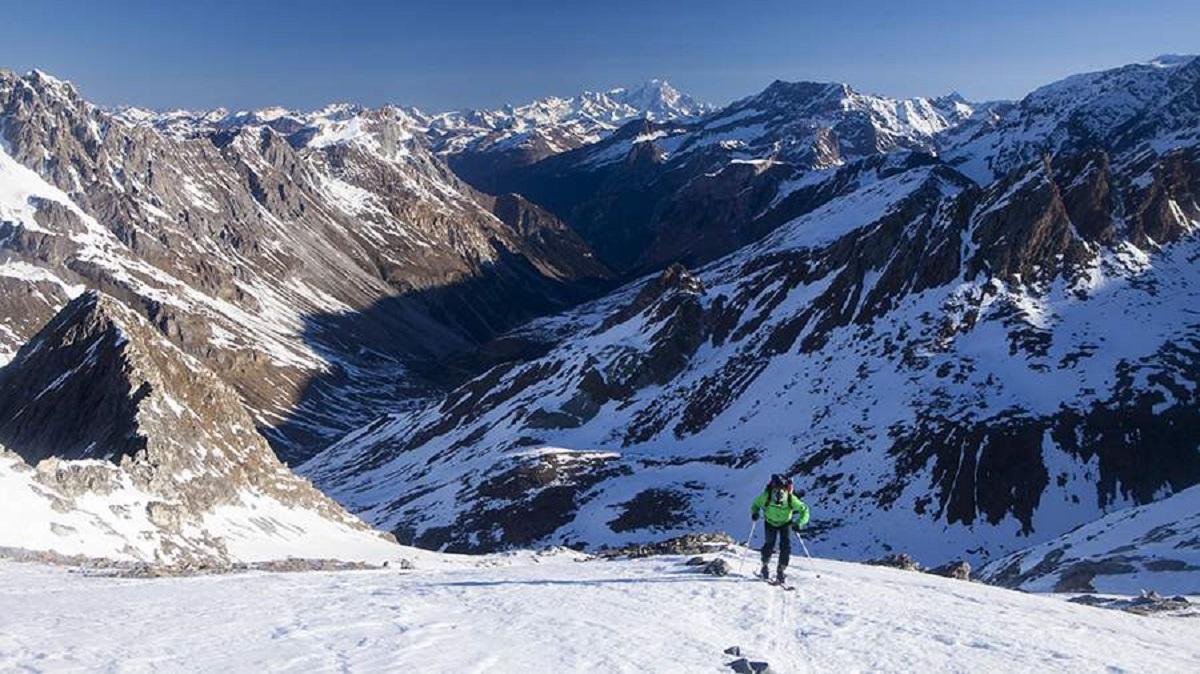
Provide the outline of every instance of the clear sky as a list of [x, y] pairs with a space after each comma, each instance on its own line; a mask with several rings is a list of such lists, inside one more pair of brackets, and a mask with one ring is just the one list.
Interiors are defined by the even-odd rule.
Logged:
[[898, 96], [936, 95], [956, 90], [973, 99], [1012, 98], [1067, 74], [1145, 60], [1162, 53], [1200, 53], [1200, 0], [1008, 0], [908, 1], [883, 0], [783, 1], [563, 0], [451, 1], [295, 0], [290, 2], [185, 0], [60, 2], [56, 0], [0, 0], [0, 68], [24, 71], [35, 67], [75, 82], [89, 99], [105, 105], [130, 104], [159, 108], [264, 107], [314, 108], [331, 101], [414, 105], [432, 111], [464, 107], [484, 107], [662, 78], [702, 99], [719, 104], [756, 92], [775, 79], [845, 81], [861, 91]]

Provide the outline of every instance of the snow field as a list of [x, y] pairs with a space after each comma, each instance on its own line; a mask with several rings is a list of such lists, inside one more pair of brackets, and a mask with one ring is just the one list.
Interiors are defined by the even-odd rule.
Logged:
[[684, 573], [680, 558], [582, 562], [575, 554], [517, 554], [474, 558], [424, 555], [415, 572], [383, 571], [253, 574], [146, 580], [85, 577], [59, 568], [0, 562], [0, 670], [44, 672], [102, 671], [123, 672], [382, 672], [386, 671], [727, 672], [725, 648], [737, 644], [749, 658], [766, 660], [779, 672], [852, 671], [1126, 671], [1193, 672], [1200, 668], [1200, 621], [1148, 618], [922, 574], [822, 560], [796, 560], [791, 576], [798, 591], [789, 593], [743, 577], [715, 577]]

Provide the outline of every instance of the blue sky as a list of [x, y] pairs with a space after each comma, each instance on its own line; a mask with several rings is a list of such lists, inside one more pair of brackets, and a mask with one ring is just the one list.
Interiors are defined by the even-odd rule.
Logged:
[[719, 104], [758, 91], [775, 79], [844, 80], [859, 90], [898, 96], [934, 95], [956, 90], [973, 99], [1016, 98], [1038, 85], [1074, 72], [1145, 60], [1162, 53], [1199, 52], [1200, 4], [1197, 0], [1110, 2], [1104, 0], [909, 2], [874, 0], [725, 2], [652, 0], [538, 1], [479, 2], [475, 0], [231, 2], [60, 2], [53, 0], [0, 0], [0, 67], [23, 71], [36, 67], [75, 82], [89, 99], [102, 104], [132, 104], [158, 108], [259, 107], [275, 104], [308, 109], [339, 99], [374, 105], [391, 102], [435, 110], [491, 106], [663, 77], [697, 97]]

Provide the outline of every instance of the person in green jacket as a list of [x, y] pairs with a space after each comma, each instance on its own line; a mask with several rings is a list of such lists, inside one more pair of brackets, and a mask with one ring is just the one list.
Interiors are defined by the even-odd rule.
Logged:
[[761, 515], [765, 517], [765, 541], [761, 550], [762, 564], [760, 575], [765, 581], [769, 579], [768, 566], [778, 538], [780, 552], [776, 573], [776, 582], [781, 584], [785, 582], [785, 574], [790, 558], [791, 548], [788, 528], [798, 531], [809, 522], [810, 515], [809, 508], [793, 492], [793, 486], [790, 479], [782, 475], [777, 474], [771, 476], [768, 486], [753, 502], [751, 510], [751, 519], [757, 521]]

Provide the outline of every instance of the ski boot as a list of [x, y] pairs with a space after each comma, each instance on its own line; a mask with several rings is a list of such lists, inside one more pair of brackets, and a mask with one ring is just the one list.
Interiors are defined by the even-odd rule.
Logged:
[[764, 562], [761, 567], [759, 575], [762, 580], [769, 582], [770, 578], [768, 564]]
[[786, 578], [785, 567], [779, 566], [776, 570], [776, 574], [775, 583], [782, 586], [786, 586]]

